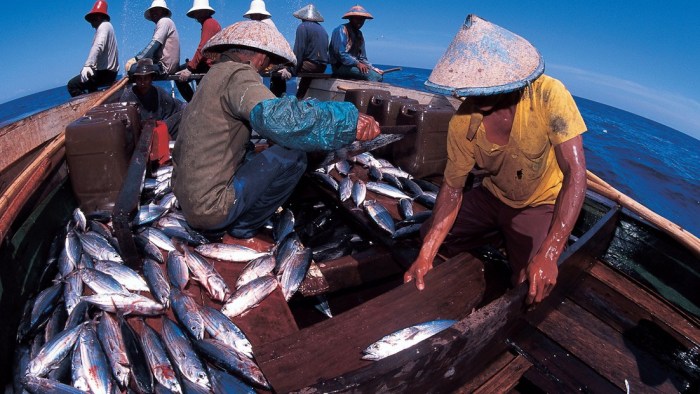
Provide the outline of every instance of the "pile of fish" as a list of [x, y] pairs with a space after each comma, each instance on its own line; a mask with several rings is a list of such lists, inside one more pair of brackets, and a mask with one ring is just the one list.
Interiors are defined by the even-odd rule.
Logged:
[[[27, 302], [22, 320], [18, 329], [14, 389], [14, 393], [77, 392], [112, 393], [127, 391], [146, 393], [255, 392], [255, 388], [269, 389], [268, 383], [254, 360], [252, 346], [246, 336], [230, 319], [255, 307], [279, 286], [288, 301], [297, 290], [309, 269], [313, 250], [304, 246], [294, 231], [294, 217], [290, 210], [281, 210], [272, 228], [276, 242], [271, 250], [258, 251], [239, 245], [212, 243], [189, 227], [177, 209], [177, 201], [168, 188], [172, 167], [164, 167], [145, 181], [144, 194], [150, 200], [140, 208], [134, 220], [135, 239], [144, 258], [142, 271], [138, 272], [124, 265], [108, 223], [88, 219], [77, 208], [64, 234], [55, 238], [45, 272], [57, 271], [52, 284]], [[231, 286], [205, 257], [226, 262], [247, 262], [235, 285]], [[189, 292], [192, 281], [199, 285], [217, 308], [200, 303]]]
[[[377, 159], [368, 151], [351, 158], [355, 161], [341, 160], [326, 167], [317, 169], [313, 174], [322, 184], [338, 193], [338, 198], [342, 203], [351, 199], [357, 208], [361, 206], [374, 223], [393, 238], [401, 238], [415, 235], [419, 230], [423, 222], [429, 218], [439, 190], [438, 186], [426, 181], [414, 178], [408, 173], [396, 167], [384, 159]], [[396, 223], [387, 209], [380, 202], [366, 199], [368, 190], [377, 194], [396, 199], [399, 212], [404, 220]], [[365, 182], [353, 174], [353, 164], [361, 165], [366, 168], [371, 181]], [[429, 209], [414, 214], [413, 206], [414, 201]], [[335, 170], [340, 177], [339, 182], [331, 173]]]

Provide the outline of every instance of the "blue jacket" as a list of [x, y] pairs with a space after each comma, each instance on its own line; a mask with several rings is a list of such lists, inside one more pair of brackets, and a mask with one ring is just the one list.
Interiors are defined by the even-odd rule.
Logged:
[[337, 27], [333, 32], [329, 49], [330, 60], [330, 64], [335, 67], [342, 65], [353, 66], [360, 62], [371, 66], [367, 58], [365, 47], [365, 41], [362, 32], [353, 28], [350, 23], [346, 23]]
[[297, 59], [297, 65], [293, 73], [295, 75], [300, 71], [303, 61], [307, 60], [317, 64], [324, 65], [328, 64], [329, 60], [328, 50], [329, 44], [329, 38], [324, 28], [319, 23], [310, 21], [304, 21], [297, 27], [294, 48], [294, 53]]

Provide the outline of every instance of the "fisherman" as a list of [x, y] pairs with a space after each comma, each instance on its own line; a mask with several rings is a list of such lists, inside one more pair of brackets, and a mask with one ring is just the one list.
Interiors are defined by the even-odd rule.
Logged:
[[373, 19], [373, 16], [360, 5], [356, 5], [343, 15], [342, 19], [349, 19], [348, 23], [340, 25], [333, 31], [329, 48], [330, 62], [333, 71], [333, 75], [340, 78], [375, 81], [382, 81], [383, 78], [381, 70], [374, 68], [367, 58], [365, 47], [365, 41], [361, 29], [367, 19]]
[[[370, 116], [360, 114], [351, 103], [339, 102], [299, 101], [291, 96], [276, 98], [262, 83], [259, 73], [271, 64], [293, 64], [297, 61], [288, 43], [278, 31], [266, 24], [255, 21], [242, 21], [229, 26], [209, 40], [203, 49], [206, 55], [213, 53], [219, 54], [218, 60], [202, 80], [198, 91], [183, 113], [179, 136], [173, 152], [174, 172], [172, 180], [174, 190], [186, 219], [193, 227], [203, 230], [217, 231], [226, 230], [235, 238], [251, 238], [289, 196], [306, 168], [306, 152], [336, 149], [354, 141], [372, 139], [379, 134], [379, 126]], [[272, 143], [270, 147], [254, 155], [250, 139], [252, 129]]]
[[179, 80], [176, 84], [181, 95], [187, 102], [191, 101], [192, 97], [194, 93], [188, 81], [192, 73], [205, 74], [211, 66], [212, 60], [203, 56], [202, 51], [203, 47], [209, 39], [221, 30], [220, 24], [212, 17], [215, 11], [209, 4], [209, 0], [194, 0], [193, 7], [187, 12], [187, 16], [196, 20], [200, 23], [202, 27], [200, 41], [193, 57], [183, 65], [177, 73]]
[[[270, 77], [270, 90], [278, 97], [282, 97], [286, 92], [286, 80], [290, 79], [291, 75], [285, 68], [280, 66], [274, 69], [262, 70], [264, 73], [269, 71]], [[252, 0], [248, 11], [242, 17], [257, 21], [261, 21], [267, 24], [276, 30], [278, 29], [271, 18], [271, 14], [266, 9], [265, 2], [262, 0]]]
[[[438, 195], [431, 220], [424, 226], [422, 247], [417, 258], [404, 276], [405, 283], [414, 280], [419, 291], [424, 288], [424, 277], [430, 269], [440, 246], [449, 234], [451, 239], [460, 241], [477, 238], [496, 229], [503, 235], [507, 254], [512, 271], [511, 281], [514, 285], [529, 281], [526, 303], [536, 304], [549, 295], [556, 283], [558, 272], [557, 261], [565, 246], [583, 203], [586, 187], [586, 168], [581, 134], [586, 131], [586, 126], [571, 95], [560, 81], [543, 74], [544, 63], [538, 51], [527, 41], [511, 32], [471, 14], [427, 80], [426, 86], [439, 92], [463, 97], [464, 101], [450, 121], [447, 140], [447, 163], [444, 173], [444, 181]], [[468, 191], [463, 191], [467, 177], [476, 164], [488, 173], [481, 185]]]
[[158, 73], [155, 79], [164, 79], [165, 76], [175, 73], [179, 69], [180, 49], [179, 38], [177, 30], [174, 23], [171, 18], [172, 13], [167, 6], [165, 0], [153, 0], [152, 4], [144, 13], [145, 18], [155, 23], [156, 25], [152, 39], [137, 55], [126, 63], [126, 70], [130, 75], [137, 61], [143, 58], [150, 58], [158, 69]]
[[[291, 73], [285, 69], [282, 71], [287, 73], [282, 75], [288, 79], [293, 75], [296, 76], [300, 73], [324, 73], [326, 69], [329, 59], [328, 50], [329, 40], [326, 30], [318, 23], [325, 21], [313, 4], [309, 4], [293, 13], [293, 16], [301, 20], [301, 24], [297, 27], [294, 48], [294, 53], [297, 59], [297, 66], [293, 68]], [[311, 82], [311, 78], [304, 77], [300, 80], [297, 92], [297, 98], [302, 99], [305, 95]]]
[[111, 85], [116, 79], [119, 69], [117, 44], [113, 27], [110, 21], [110, 17], [107, 12], [108, 5], [106, 1], [98, 0], [95, 3], [91, 11], [84, 17], [96, 31], [93, 39], [93, 43], [85, 63], [79, 75], [71, 79], [67, 84], [67, 88], [71, 96], [74, 97], [88, 92], [95, 92], [99, 87]]
[[136, 65], [132, 68], [132, 74], [129, 78], [134, 81], [133, 86], [124, 90], [119, 101], [122, 102], [135, 102], [139, 104], [140, 120], [146, 120], [151, 119], [164, 121], [167, 125], [168, 133], [172, 139], [176, 140], [182, 111], [187, 104], [173, 97], [160, 87], [153, 85], [153, 81], [159, 70], [150, 58], [143, 58], [138, 61]]

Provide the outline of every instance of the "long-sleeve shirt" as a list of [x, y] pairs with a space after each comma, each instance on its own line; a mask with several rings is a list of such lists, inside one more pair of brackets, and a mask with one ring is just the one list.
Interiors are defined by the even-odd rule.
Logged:
[[187, 64], [188, 69], [193, 72], [203, 65], [199, 63], [205, 62], [208, 67], [211, 66], [211, 59], [207, 58], [203, 56], [202, 49], [209, 39], [221, 30], [221, 26], [215, 19], [210, 17], [202, 23], [202, 27], [200, 41], [194, 55]]
[[165, 67], [165, 72], [171, 74], [179, 70], [180, 52], [179, 36], [174, 23], [169, 17], [163, 17], [158, 20], [152, 39], [159, 42], [161, 46], [154, 58], [154, 63], [159, 61], [162, 62]]
[[310, 61], [317, 64], [324, 65], [328, 64], [329, 60], [328, 50], [329, 42], [328, 36], [324, 28], [318, 22], [304, 21], [297, 27], [294, 48], [294, 53], [297, 59], [297, 65], [293, 74], [296, 75], [299, 71], [304, 61]]
[[362, 32], [353, 28], [350, 23], [346, 23], [337, 27], [332, 34], [329, 50], [330, 60], [331, 65], [338, 66], [343, 65], [350, 66], [354, 66], [358, 63], [370, 64], [367, 58], [365, 47], [365, 41]]
[[114, 29], [112, 25], [109, 21], [103, 21], [96, 30], [91, 48], [84, 66], [90, 67], [96, 70], [107, 70], [117, 72], [119, 69], [117, 44]]

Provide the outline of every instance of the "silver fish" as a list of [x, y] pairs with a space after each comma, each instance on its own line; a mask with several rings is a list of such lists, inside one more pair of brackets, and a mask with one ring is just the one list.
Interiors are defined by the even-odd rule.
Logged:
[[87, 315], [89, 304], [80, 300], [74, 307], [70, 313], [66, 322], [64, 330], [69, 330], [77, 326], [86, 321], [88, 317]]
[[65, 384], [58, 381], [44, 378], [34, 377], [28, 377], [24, 387], [32, 394], [45, 394], [49, 393], [56, 394], [84, 394], [84, 392], [74, 387]]
[[185, 256], [177, 251], [172, 251], [168, 253], [166, 265], [169, 281], [172, 285], [181, 290], [184, 290], [189, 281], [189, 269], [185, 260]]
[[383, 174], [383, 180], [392, 186], [400, 190], [403, 190], [403, 185], [399, 178], [394, 175], [390, 173], [385, 173], [387, 174]]
[[352, 190], [352, 198], [358, 208], [364, 201], [366, 196], [366, 185], [363, 181], [358, 179], [354, 184]]
[[393, 234], [395, 230], [395, 225], [391, 216], [384, 206], [377, 202], [373, 200], [368, 200], [364, 202], [364, 206], [365, 210], [372, 220], [382, 229], [388, 232], [389, 234]]
[[57, 283], [52, 286], [42, 291], [34, 298], [33, 303], [28, 303], [18, 329], [18, 340], [22, 341], [27, 337], [35, 334], [51, 315], [56, 307], [63, 288], [62, 283]]
[[48, 342], [59, 333], [64, 330], [65, 324], [68, 317], [68, 314], [63, 303], [58, 303], [48, 320], [45, 326], [44, 331], [45, 342]]
[[129, 294], [98, 294], [80, 297], [82, 300], [94, 305], [106, 312], [119, 313], [126, 315], [130, 314], [150, 316], [161, 315], [166, 311], [163, 305], [141, 295], [131, 293]]
[[98, 341], [97, 335], [93, 326], [88, 323], [81, 331], [76, 350], [81, 353], [81, 360], [83, 369], [85, 373], [84, 375], [91, 392], [95, 394], [112, 394], [114, 389], [111, 374], [104, 352]]
[[237, 289], [254, 279], [262, 276], [269, 275], [275, 267], [276, 263], [275, 257], [272, 255], [265, 255], [251, 261], [244, 267], [237, 280], [235, 288]]
[[80, 275], [78, 271], [74, 271], [65, 278], [65, 283], [63, 288], [64, 302], [67, 310], [70, 315], [75, 307], [80, 301], [80, 297], [82, 293], [83, 289], [83, 283]]
[[97, 327], [97, 335], [108, 359], [113, 374], [116, 379], [119, 386], [123, 388], [128, 387], [130, 372], [130, 363], [127, 354], [123, 336], [118, 322], [108, 313], [103, 313]]
[[339, 174], [346, 176], [350, 173], [352, 169], [352, 165], [346, 160], [339, 160], [339, 161], [335, 163], [335, 167]]
[[196, 349], [206, 358], [218, 366], [230, 372], [242, 377], [246, 380], [255, 385], [266, 389], [270, 388], [269, 384], [257, 364], [251, 359], [231, 348], [222, 342], [215, 339], [205, 339], [194, 342]]
[[384, 183], [372, 182], [368, 182], [366, 185], [367, 189], [376, 193], [386, 196], [394, 198], [410, 198], [405, 193], [398, 189], [390, 185]]
[[419, 324], [399, 330], [382, 338], [364, 349], [362, 359], [371, 360], [379, 360], [399, 352], [412, 346], [452, 326], [457, 320], [435, 320]]
[[65, 243], [65, 247], [66, 257], [68, 258], [70, 265], [74, 267], [78, 265], [83, 249], [80, 241], [74, 230], [70, 230], [66, 236]]
[[340, 181], [339, 186], [339, 197], [341, 202], [343, 202], [347, 200], [351, 197], [353, 185], [353, 181], [348, 177], [345, 177]]
[[210, 336], [223, 342], [234, 349], [250, 358], [253, 357], [252, 345], [240, 328], [221, 312], [208, 306], [204, 306], [200, 308], [200, 312], [204, 320], [204, 325], [207, 332]]
[[110, 275], [95, 269], [84, 269], [79, 271], [83, 283], [89, 287], [95, 294], [111, 294], [115, 293], [128, 294], [129, 290], [126, 288]]
[[419, 185], [422, 190], [427, 191], [438, 193], [440, 189], [440, 187], [430, 182], [420, 179], [413, 179], [414, 182], [418, 185]]
[[87, 220], [84, 214], [80, 208], [79, 207], [74, 210], [72, 215], [73, 221], [75, 224], [75, 228], [81, 231], [82, 232], [86, 232]]
[[140, 337], [143, 350], [144, 349], [145, 355], [151, 371], [157, 382], [172, 392], [177, 393], [182, 393], [182, 389], [176, 377], [175, 371], [168, 357], [164, 346], [158, 334], [150, 326], [143, 324], [142, 334]]
[[71, 376], [72, 386], [82, 392], [88, 392], [90, 391], [85, 374], [82, 361], [81, 352], [73, 350], [71, 360]]
[[174, 169], [174, 166], [170, 165], [166, 165], [168, 166], [161, 166], [153, 172], [153, 175], [157, 177], [172, 173]]
[[162, 332], [164, 344], [173, 362], [184, 378], [203, 387], [210, 388], [211, 386], [204, 366], [196, 353], [187, 337], [178, 326], [175, 322], [163, 316]]
[[175, 193], [168, 193], [163, 196], [158, 203], [158, 205], [168, 210], [171, 210], [178, 206], [177, 196], [176, 198], [174, 194]]
[[405, 190], [408, 190], [409, 194], [414, 197], [423, 194], [424, 192], [421, 188], [414, 180], [407, 178], [402, 177], [400, 180]]
[[391, 174], [397, 177], [401, 178], [405, 178], [412, 179], [413, 177], [412, 175], [407, 172], [395, 167], [383, 167], [382, 169], [382, 173], [385, 174]]
[[67, 250], [63, 248], [60, 253], [57, 262], [58, 270], [59, 272], [57, 277], [58, 279], [67, 277], [68, 275], [76, 269], [76, 263], [69, 258]]
[[170, 238], [166, 236], [163, 232], [158, 229], [151, 227], [146, 227], [140, 234], [143, 236], [155, 245], [160, 248], [167, 251], [172, 251], [176, 249]]
[[155, 299], [167, 308], [169, 305], [170, 285], [160, 265], [152, 259], [147, 258], [144, 259], [143, 270], [146, 281], [150, 290]]
[[200, 245], [208, 243], [208, 239], [199, 233], [192, 230], [187, 227], [183, 226], [176, 226], [174, 227], [161, 227], [160, 229], [167, 237], [176, 239], [191, 245]]
[[86, 253], [82, 253], [81, 256], [80, 260], [76, 268], [79, 269], [89, 268], [94, 269], [94, 260]]
[[426, 192], [416, 197], [415, 200], [416, 201], [428, 208], [432, 209], [434, 207], [436, 199], [436, 194], [432, 192]]
[[399, 207], [399, 211], [402, 217], [405, 219], [409, 217], [413, 216], [413, 207], [411, 199], [407, 199], [403, 198], [405, 199], [401, 199], [398, 201]]
[[368, 170], [368, 175], [373, 179], [379, 181], [383, 179], [383, 175], [381, 171], [378, 167], [372, 166], [370, 166]]
[[196, 339], [202, 339], [204, 336], [204, 320], [200, 312], [200, 307], [194, 299], [176, 288], [173, 288], [170, 293], [171, 305], [175, 315], [189, 333]]
[[417, 224], [412, 224], [398, 229], [392, 234], [392, 238], [396, 239], [410, 236], [419, 233], [422, 226], [422, 223], [415, 223]]
[[95, 269], [111, 276], [126, 288], [131, 291], [149, 291], [149, 288], [144, 278], [132, 269], [125, 265], [109, 261], [97, 261], [95, 264]]
[[213, 299], [222, 302], [229, 298], [231, 291], [223, 278], [213, 266], [196, 252], [190, 252], [188, 248], [184, 248], [185, 256], [185, 260], [193, 276], [207, 291]]
[[213, 394], [227, 394], [231, 393], [244, 394], [254, 394], [258, 392], [252, 387], [239, 379], [233, 375], [215, 368], [209, 368], [209, 373], [211, 380]]
[[133, 223], [135, 226], [139, 226], [148, 224], [153, 222], [157, 220], [166, 213], [168, 209], [159, 205], [151, 204], [140, 207], [135, 218], [134, 217]]
[[276, 262], [275, 271], [279, 276], [284, 272], [287, 263], [291, 261], [291, 257], [295, 255], [305, 247], [296, 233], [292, 233], [282, 241], [282, 243], [278, 245], [275, 251], [275, 260]]
[[283, 266], [284, 268], [281, 277], [279, 280], [285, 299], [289, 300], [296, 291], [305, 277], [310, 265], [312, 252], [310, 248], [303, 247], [290, 256], [288, 260], [283, 262]]
[[274, 240], [279, 241], [283, 239], [290, 233], [294, 231], [295, 219], [292, 211], [288, 209], [285, 209], [277, 215], [274, 223], [273, 232], [273, 236]]
[[83, 326], [81, 325], [69, 330], [64, 331], [55, 336], [52, 340], [44, 345], [39, 351], [37, 355], [30, 360], [25, 375], [29, 375], [35, 377], [41, 377], [45, 376], [61, 362], [70, 352], [73, 346], [76, 342], [82, 330]]
[[367, 152], [362, 152], [354, 157], [355, 161], [366, 167], [372, 167], [370, 166], [377, 167], [377, 168], [381, 167], [381, 164], [371, 153]]
[[333, 190], [337, 191], [338, 189], [338, 184], [336, 180], [331, 176], [330, 175], [318, 172], [313, 172], [312, 175], [313, 176], [320, 180], [321, 183]]
[[223, 261], [234, 262], [247, 262], [270, 253], [267, 252], [258, 251], [245, 246], [235, 244], [213, 243], [208, 244], [195, 247], [196, 252], [203, 256]]
[[325, 295], [320, 295], [316, 296], [317, 301], [314, 305], [315, 308], [329, 318], [333, 317], [331, 309], [327, 299]]
[[89, 254], [96, 260], [108, 260], [112, 261], [123, 262], [123, 260], [115, 248], [111, 245], [107, 239], [95, 232], [88, 232], [84, 234], [76, 233], [81, 242], [83, 249], [83, 251]]
[[272, 276], [265, 276], [253, 280], [246, 284], [236, 291], [226, 303], [222, 307], [221, 312], [228, 317], [232, 318], [241, 314], [256, 306], [270, 294], [274, 291], [278, 284], [277, 280]]
[[145, 237], [141, 235], [137, 235], [133, 238], [136, 244], [145, 256], [154, 260], [160, 263], [164, 263], [165, 260], [161, 251], [156, 245], [151, 242]]
[[156, 179], [154, 178], [145, 178], [143, 182], [142, 190], [153, 190], [157, 187], [158, 183]]

